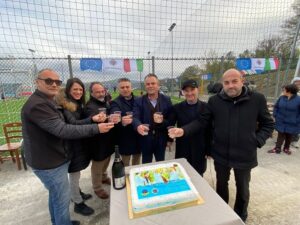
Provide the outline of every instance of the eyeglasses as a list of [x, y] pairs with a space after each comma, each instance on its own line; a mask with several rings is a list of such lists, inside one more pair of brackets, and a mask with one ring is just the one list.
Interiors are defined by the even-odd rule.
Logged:
[[38, 78], [39, 80], [43, 80], [44, 81], [46, 85], [53, 85], [54, 82], [57, 86], [61, 86], [62, 82], [61, 80], [55, 80], [48, 78], [44, 79], [42, 78]]

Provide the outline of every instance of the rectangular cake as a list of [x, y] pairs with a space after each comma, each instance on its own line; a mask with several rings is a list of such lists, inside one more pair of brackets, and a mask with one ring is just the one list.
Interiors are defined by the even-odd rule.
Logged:
[[130, 182], [132, 205], [132, 209], [134, 213], [138, 213], [145, 212], [150, 210], [157, 209], [164, 207], [173, 206], [183, 203], [195, 202], [200, 198], [199, 194], [192, 183], [189, 177], [182, 166], [178, 163], [172, 162], [174, 163], [168, 163], [156, 165], [147, 166], [136, 168], [131, 169], [129, 173], [129, 178]]

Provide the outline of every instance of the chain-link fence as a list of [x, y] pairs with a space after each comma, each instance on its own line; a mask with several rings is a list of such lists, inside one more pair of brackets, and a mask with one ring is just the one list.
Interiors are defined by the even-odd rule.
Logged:
[[[207, 88], [208, 84], [219, 81], [221, 76], [226, 69], [234, 67], [235, 63], [235, 59], [213, 58], [173, 59], [151, 58], [143, 59], [143, 72], [133, 72], [125, 73], [122, 71], [93, 71], [89, 70], [85, 71], [80, 71], [80, 58], [67, 58], [6, 58], [0, 59], [0, 91], [1, 95], [0, 110], [0, 127], [3, 123], [10, 122], [20, 121], [20, 111], [27, 98], [35, 91], [35, 77], [38, 71], [45, 68], [50, 68], [57, 71], [64, 83], [72, 76], [80, 78], [87, 86], [93, 81], [101, 81], [111, 93], [117, 85], [117, 80], [122, 77], [126, 77], [132, 80], [133, 89], [144, 90], [143, 82], [144, 78], [148, 73], [153, 72], [158, 75], [161, 85], [161, 89], [165, 94], [176, 97], [180, 97], [179, 93], [181, 85], [186, 79], [196, 79], [199, 83], [199, 90], [201, 95], [208, 95]], [[265, 74], [246, 76], [245, 78], [248, 84], [266, 96], [272, 101], [280, 94], [286, 70], [286, 60], [282, 60], [279, 70], [273, 71]], [[289, 83], [294, 74], [296, 65], [296, 60], [294, 60], [290, 67], [288, 75], [286, 79]], [[209, 79], [202, 79], [204, 74], [210, 74]], [[0, 137], [3, 136], [0, 132]]]

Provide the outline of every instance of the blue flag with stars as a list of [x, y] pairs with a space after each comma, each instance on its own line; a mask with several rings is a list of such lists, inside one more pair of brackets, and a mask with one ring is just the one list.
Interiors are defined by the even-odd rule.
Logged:
[[251, 68], [251, 58], [239, 58], [237, 59], [236, 60], [236, 68], [239, 70], [250, 70]]
[[80, 59], [80, 68], [82, 71], [86, 70], [90, 70], [101, 71], [102, 69], [102, 62], [101, 58], [84, 58]]

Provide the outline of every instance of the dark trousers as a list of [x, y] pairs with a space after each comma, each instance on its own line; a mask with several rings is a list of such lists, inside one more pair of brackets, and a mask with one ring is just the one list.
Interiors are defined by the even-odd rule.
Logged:
[[281, 151], [281, 147], [283, 143], [284, 142], [285, 142], [284, 145], [284, 149], [289, 149], [292, 139], [293, 135], [291, 134], [278, 132], [278, 135], [276, 145], [276, 149], [280, 149]]
[[[249, 185], [251, 177], [251, 169], [233, 169], [234, 171], [236, 186], [236, 197], [235, 201], [234, 210], [241, 218], [244, 222], [247, 218], [248, 214], [247, 209], [249, 201], [250, 196]], [[216, 162], [214, 163], [215, 167], [217, 184], [217, 190], [216, 190], [220, 197], [227, 203], [228, 203], [229, 199], [229, 194], [228, 183], [230, 176], [230, 171], [232, 168], [225, 166], [221, 165]]]
[[292, 142], [298, 142], [299, 138], [299, 134], [295, 135], [294, 133], [292, 136]]
[[149, 133], [149, 135], [143, 137], [141, 145], [142, 153], [142, 163], [151, 163], [154, 155], [156, 161], [163, 161], [165, 160], [165, 156], [166, 142], [163, 138]]

